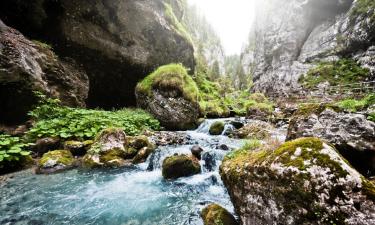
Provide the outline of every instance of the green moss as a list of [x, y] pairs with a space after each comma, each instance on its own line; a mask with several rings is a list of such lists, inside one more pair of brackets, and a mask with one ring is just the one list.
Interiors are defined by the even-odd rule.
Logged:
[[222, 134], [222, 133], [224, 130], [225, 125], [224, 122], [220, 121], [218, 121], [214, 122], [210, 127], [209, 132], [211, 135], [218, 135]]
[[328, 82], [332, 86], [343, 85], [355, 83], [364, 81], [370, 74], [368, 68], [362, 68], [358, 63], [351, 59], [342, 59], [332, 62], [321, 62], [314, 68], [309, 71], [306, 75], [301, 77], [299, 81], [304, 87], [308, 89], [312, 89], [316, 88], [321, 83]]
[[375, 21], [375, 1], [371, 0], [357, 0], [357, 1], [351, 12], [351, 19], [352, 21], [359, 16], [363, 16], [367, 17], [371, 19], [371, 21]]
[[350, 112], [355, 112], [367, 109], [369, 107], [375, 105], [375, 94], [370, 94], [365, 97], [361, 99], [357, 100], [358, 99], [347, 99], [337, 102], [335, 105], [341, 109]]
[[375, 187], [374, 183], [371, 183], [373, 182], [367, 180], [366, 178], [362, 177], [362, 183], [363, 187], [362, 188], [363, 192], [367, 197], [373, 201], [375, 201]]
[[73, 165], [74, 161], [74, 158], [71, 152], [66, 150], [54, 150], [56, 151], [51, 151], [44, 154], [39, 163], [41, 167], [44, 167], [50, 159], [51, 160], [56, 161], [57, 164], [61, 164], [66, 166], [70, 166]]
[[225, 209], [219, 205], [215, 204], [211, 204], [203, 209], [201, 214], [204, 224], [205, 225], [237, 225], [237, 223], [234, 217]]
[[199, 97], [199, 91], [196, 84], [193, 79], [189, 76], [185, 67], [180, 64], [170, 64], [168, 65], [162, 66], [149, 75], [143, 80], [138, 84], [136, 88], [137, 92], [147, 95], [151, 95], [153, 89], [166, 90], [172, 90], [179, 91], [182, 96], [187, 100], [198, 103]]
[[375, 122], [375, 112], [371, 113], [370, 113], [368, 117], [368, 121], [369, 120], [373, 122]]
[[184, 26], [178, 19], [175, 14], [171, 5], [167, 3], [164, 3], [165, 9], [165, 13], [170, 23], [172, 23], [173, 26], [177, 33], [181, 35], [187, 41], [193, 46], [193, 40], [191, 36]]
[[[236, 150], [233, 151], [226, 155], [225, 159], [223, 160], [231, 160], [238, 159], [244, 156], [248, 156], [248, 154], [260, 148], [262, 145], [260, 141], [256, 139], [252, 139], [254, 140], [250, 140], [246, 141], [244, 145], [240, 149]], [[256, 152], [255, 154], [257, 154]]]
[[198, 160], [192, 157], [185, 155], [175, 155], [168, 157], [163, 161], [162, 168], [162, 174], [164, 178], [169, 179], [177, 179], [177, 178], [189, 176], [200, 173], [201, 169], [200, 165]]

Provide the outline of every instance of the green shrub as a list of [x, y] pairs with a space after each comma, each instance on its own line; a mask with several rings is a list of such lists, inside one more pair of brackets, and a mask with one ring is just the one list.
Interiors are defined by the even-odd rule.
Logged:
[[14, 137], [7, 135], [0, 135], [0, 169], [4, 168], [15, 167], [19, 165], [25, 158], [26, 157], [30, 155], [30, 151], [27, 150], [27, 147], [31, 144], [26, 144], [21, 141], [19, 137]]
[[300, 78], [299, 81], [305, 88], [310, 89], [316, 88], [320, 83], [328, 82], [332, 86], [350, 84], [363, 81], [369, 76], [369, 70], [361, 67], [358, 63], [351, 59], [341, 59], [334, 62], [321, 62], [314, 68], [308, 71], [308, 73]]
[[80, 139], [82, 140], [91, 139], [97, 135], [102, 130], [111, 127], [115, 127], [122, 128], [129, 135], [137, 135], [146, 129], [156, 130], [160, 129], [160, 123], [148, 113], [142, 110], [136, 109], [124, 109], [116, 111], [93, 110], [87, 109], [79, 109], [61, 106], [59, 105], [57, 100], [50, 99], [46, 99], [45, 96], [42, 96], [41, 104], [33, 110], [30, 114], [36, 122], [33, 128], [27, 133], [27, 137], [31, 140], [44, 137], [59, 137], [63, 139]]
[[149, 95], [152, 93], [152, 89], [155, 88], [163, 90], [179, 90], [182, 94], [184, 98], [190, 101], [194, 102], [198, 102], [199, 96], [199, 90], [194, 80], [189, 76], [186, 68], [180, 64], [170, 64], [168, 65], [162, 66], [149, 75], [143, 80], [139, 82], [136, 88], [137, 92], [147, 95]]
[[335, 104], [338, 106], [338, 107], [346, 111], [351, 112], [355, 112], [359, 111], [364, 110], [369, 107], [375, 104], [375, 94], [371, 94], [359, 100], [353, 99], [349, 99], [343, 100]]

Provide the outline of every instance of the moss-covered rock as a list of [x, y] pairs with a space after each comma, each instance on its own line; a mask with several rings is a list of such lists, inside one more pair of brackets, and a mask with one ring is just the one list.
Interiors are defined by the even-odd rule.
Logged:
[[61, 171], [74, 167], [75, 163], [75, 160], [71, 152], [67, 150], [54, 150], [56, 151], [51, 151], [47, 153], [45, 153], [38, 163], [38, 166], [37, 173], [52, 173]]
[[176, 178], [191, 176], [197, 174], [201, 172], [201, 167], [198, 160], [194, 157], [186, 155], [174, 155], [169, 157], [168, 157], [163, 161], [162, 168], [162, 174], [165, 179], [178, 179]]
[[225, 125], [224, 122], [220, 121], [218, 121], [214, 122], [210, 127], [209, 132], [211, 135], [221, 135], [223, 133]]
[[261, 140], [270, 138], [271, 137], [271, 133], [274, 129], [274, 128], [271, 124], [261, 121], [251, 121], [253, 122], [247, 124], [241, 128], [233, 132], [233, 137], [243, 139], [257, 139]]
[[156, 146], [149, 141], [148, 137], [144, 136], [138, 136], [134, 137], [131, 137], [129, 141], [129, 145], [127, 149], [129, 153], [131, 152], [135, 155], [128, 155], [132, 158], [132, 162], [135, 164], [141, 163], [145, 162], [148, 157], [151, 153], [153, 153], [156, 148]]
[[276, 150], [259, 150], [244, 152], [225, 159], [220, 169], [220, 173], [243, 224], [268, 224], [275, 220], [282, 224], [373, 224], [375, 220], [374, 186], [349, 165], [334, 148], [316, 138], [302, 138], [284, 144]]
[[219, 205], [215, 204], [211, 204], [204, 208], [201, 213], [201, 216], [205, 225], [238, 225], [238, 224], [233, 215], [231, 214], [224, 208]]
[[127, 141], [125, 132], [121, 129], [117, 128], [109, 128], [104, 130], [96, 137], [94, 142], [86, 154], [83, 159], [83, 166], [87, 168], [100, 167], [119, 167], [127, 165], [127, 162], [125, 161], [126, 153], [126, 147]]
[[137, 105], [145, 109], [155, 116], [161, 123], [166, 128], [174, 130], [181, 130], [194, 128], [199, 117], [200, 113], [200, 108], [198, 103], [199, 97], [199, 91], [195, 82], [188, 74], [186, 68], [179, 64], [172, 64], [160, 67], [137, 85], [136, 89]]

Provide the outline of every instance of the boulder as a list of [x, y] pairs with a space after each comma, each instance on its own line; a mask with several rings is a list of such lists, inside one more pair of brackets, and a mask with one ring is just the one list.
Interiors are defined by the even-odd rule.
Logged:
[[210, 127], [209, 132], [211, 135], [221, 135], [223, 133], [225, 126], [224, 122], [220, 121], [218, 121], [214, 122]]
[[165, 179], [177, 179], [181, 177], [186, 177], [191, 176], [197, 174], [201, 172], [201, 167], [198, 160], [194, 157], [186, 155], [175, 155], [168, 157], [163, 161], [162, 168], [162, 174]]
[[57, 57], [48, 45], [35, 41], [33, 42], [24, 37], [19, 31], [6, 26], [0, 19], [0, 99], [2, 110], [0, 110], [0, 123], [13, 124], [25, 122], [28, 118], [27, 114], [37, 102], [38, 98], [33, 92], [38, 91], [61, 100], [64, 105], [84, 107], [88, 94], [88, 78], [85, 72], [80, 69], [74, 61], [63, 58]]
[[102, 131], [96, 138], [94, 143], [86, 154], [83, 159], [83, 166], [88, 168], [99, 167], [121, 167], [126, 165], [129, 163], [125, 160], [126, 152], [125, 146], [127, 142], [126, 141], [126, 136], [125, 132], [121, 129], [117, 128], [110, 128]]
[[87, 150], [91, 147], [92, 141], [87, 141], [83, 142], [77, 141], [68, 141], [64, 142], [64, 148], [65, 150], [69, 150], [74, 156], [84, 156], [87, 152]]
[[266, 122], [256, 120], [252, 121], [251, 121], [240, 129], [234, 131], [231, 136], [241, 139], [257, 139], [262, 140], [267, 139], [271, 137], [271, 133], [274, 129], [274, 127], [270, 124]]
[[36, 171], [37, 173], [46, 174], [58, 172], [69, 169], [75, 166], [75, 160], [71, 152], [67, 150], [54, 150], [56, 151], [51, 151], [47, 153], [45, 153], [38, 163], [38, 167]]
[[132, 1], [114, 0], [107, 1], [97, 0], [74, 0], [62, 1], [40, 0], [36, 1], [4, 0], [0, 2], [0, 17], [13, 26], [30, 36], [52, 43], [58, 55], [65, 55], [73, 58], [83, 65], [90, 78], [90, 91], [88, 99], [88, 106], [99, 107], [107, 109], [118, 108], [136, 104], [134, 92], [136, 84], [155, 68], [159, 66], [174, 62], [180, 62], [193, 71], [195, 66], [193, 45], [189, 36], [179, 21], [182, 16], [182, 10], [178, 7], [172, 7], [163, 0]]
[[[127, 148], [132, 154], [128, 155], [129, 158], [132, 158], [132, 163], [137, 164], [145, 162], [149, 156], [153, 153], [156, 148], [156, 146], [150, 142], [148, 138], [145, 136], [138, 136], [136, 137], [130, 137], [128, 143], [129, 141], [129, 145]], [[133, 156], [134, 152], [136, 154]]]
[[204, 225], [238, 225], [237, 221], [236, 220], [233, 215], [229, 213], [226, 209], [217, 204], [210, 204], [202, 210], [201, 214], [202, 220], [203, 218]]
[[137, 105], [146, 110], [156, 117], [165, 128], [172, 130], [184, 130], [196, 128], [196, 123], [200, 114], [200, 108], [198, 103], [199, 91], [196, 84], [188, 74], [186, 68], [179, 64], [172, 64], [160, 67], [138, 84], [136, 89]]
[[224, 183], [227, 188], [237, 213], [241, 220], [241, 224], [272, 224], [276, 221], [280, 224], [349, 224], [364, 225], [375, 224], [375, 186], [349, 165], [345, 159], [331, 146], [317, 138], [302, 138], [293, 141], [287, 142], [276, 149], [269, 150], [243, 151], [225, 158], [220, 168], [220, 173]]
[[196, 145], [191, 148], [191, 152], [193, 156], [200, 160], [201, 159], [201, 155], [204, 150], [199, 146]]
[[362, 173], [370, 176], [375, 174], [375, 165], [372, 163], [375, 158], [375, 123], [368, 120], [365, 115], [350, 113], [341, 113], [334, 109], [323, 105], [315, 106], [311, 105], [307, 111], [306, 107], [298, 109], [292, 118], [288, 130], [287, 139], [290, 140], [302, 137], [319, 137], [334, 145], [340, 152], [342, 154]]
[[175, 132], [163, 131], [159, 131], [153, 133], [150, 138], [152, 142], [158, 146], [177, 145], [185, 145], [190, 143], [190, 137], [185, 133]]

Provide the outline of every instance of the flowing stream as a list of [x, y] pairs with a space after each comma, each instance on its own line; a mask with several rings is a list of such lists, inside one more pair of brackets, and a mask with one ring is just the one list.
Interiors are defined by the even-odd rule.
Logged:
[[[199, 215], [202, 208], [209, 203], [218, 203], [233, 213], [233, 206], [219, 176], [219, 167], [223, 158], [229, 151], [219, 150], [220, 146], [224, 144], [231, 149], [238, 148], [243, 144], [243, 140], [234, 140], [222, 135], [218, 136], [212, 136], [208, 134], [209, 127], [215, 120], [207, 120], [196, 130], [187, 132], [191, 140], [189, 145], [184, 145], [160, 147], [149, 158], [145, 163], [129, 168], [106, 170], [90, 170], [76, 169], [53, 175], [34, 175], [31, 170], [19, 172], [0, 186], [0, 224], [28, 224], [33, 225], [44, 224], [101, 224], [141, 225], [203, 224]], [[175, 154], [190, 154], [190, 148], [194, 145], [199, 145], [205, 150], [201, 161], [202, 173], [191, 177], [181, 178], [175, 181], [167, 181], [163, 179], [161, 172], [161, 164], [165, 157]], [[232, 129], [231, 125], [227, 125], [225, 129]]]

